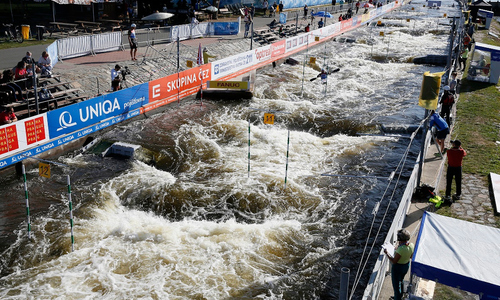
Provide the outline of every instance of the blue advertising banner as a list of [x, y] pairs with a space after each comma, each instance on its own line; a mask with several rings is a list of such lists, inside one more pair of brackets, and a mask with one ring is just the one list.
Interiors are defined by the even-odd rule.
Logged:
[[215, 22], [214, 24], [213, 22], [214, 30], [214, 35], [237, 35], [239, 32], [239, 22]]
[[282, 24], [286, 24], [287, 20], [287, 14], [286, 12], [282, 12], [281, 14], [280, 12], [279, 19], [279, 23]]
[[123, 121], [134, 117], [140, 115], [140, 109], [133, 110], [105, 121], [83, 129], [60, 138], [49, 142], [34, 148], [25, 151], [4, 159], [0, 161], [0, 166], [1, 168], [9, 166], [32, 156], [35, 156], [51, 149], [78, 139], [85, 136]]
[[148, 103], [148, 83], [139, 85], [84, 101], [76, 104], [51, 111], [47, 113], [47, 119], [49, 130], [49, 138], [53, 139], [59, 136], [64, 135], [100, 122], [103, 120], [120, 115], [125, 115], [131, 111], [140, 107]]

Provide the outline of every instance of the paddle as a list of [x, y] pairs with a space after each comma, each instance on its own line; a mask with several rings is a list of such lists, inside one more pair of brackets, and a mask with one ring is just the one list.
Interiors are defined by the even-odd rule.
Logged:
[[[329, 75], [333, 73], [339, 72], [340, 70], [340, 68], [338, 68], [334, 70], [330, 72], [329, 71]], [[317, 79], [319, 76], [315, 77], [310, 79], [311, 82]]]

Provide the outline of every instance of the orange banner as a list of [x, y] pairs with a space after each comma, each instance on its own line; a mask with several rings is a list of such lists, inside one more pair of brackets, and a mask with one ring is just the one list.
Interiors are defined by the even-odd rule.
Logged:
[[[178, 74], [175, 74], [149, 82], [149, 103], [155, 102], [164, 99], [171, 98], [172, 101], [176, 99], [178, 95], [181, 97], [195, 93], [200, 89], [202, 80], [204, 84], [211, 79], [211, 63], [183, 71]], [[166, 104], [171, 101], [167, 101]]]

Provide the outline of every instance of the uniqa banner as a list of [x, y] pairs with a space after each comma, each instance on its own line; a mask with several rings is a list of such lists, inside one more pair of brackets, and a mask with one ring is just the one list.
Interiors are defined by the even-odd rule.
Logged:
[[47, 113], [50, 139], [93, 125], [109, 118], [125, 114], [144, 105], [148, 102], [148, 83], [144, 83], [136, 86], [84, 101], [76, 104], [51, 111]]

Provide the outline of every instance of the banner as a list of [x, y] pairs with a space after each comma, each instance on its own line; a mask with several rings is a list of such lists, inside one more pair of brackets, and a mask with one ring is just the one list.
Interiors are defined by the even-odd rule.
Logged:
[[47, 113], [47, 120], [49, 127], [49, 133], [51, 140], [59, 136], [73, 132], [82, 128], [87, 127], [100, 122], [106, 119], [120, 115], [126, 114], [130, 111], [139, 108], [147, 103], [148, 95], [148, 83], [143, 84], [91, 99], [69, 106], [54, 110]]
[[212, 70], [211, 79], [218, 79], [236, 72], [251, 66], [255, 64], [254, 57], [255, 51], [251, 50], [246, 52], [234, 55], [211, 63], [212, 65]]
[[229, 89], [248, 90], [249, 88], [249, 83], [246, 81], [208, 81], [207, 84], [207, 88]]
[[186, 70], [177, 74], [170, 75], [150, 82], [148, 87], [149, 91], [149, 103], [150, 103], [169, 98], [169, 101], [163, 103], [163, 105], [176, 100], [178, 96], [181, 98], [198, 91], [201, 86], [201, 81], [205, 82], [211, 79], [211, 63], [198, 67]]
[[[46, 113], [22, 120], [0, 127], [0, 158], [11, 155], [12, 152], [19, 151], [26, 149], [47, 140], [48, 138], [48, 127], [46, 121]], [[0, 168], [4, 166], [0, 164]]]
[[[237, 35], [239, 32], [239, 21], [235, 22], [217, 22], [213, 23], [214, 29], [214, 35]], [[240, 16], [239, 19], [241, 18]]]

